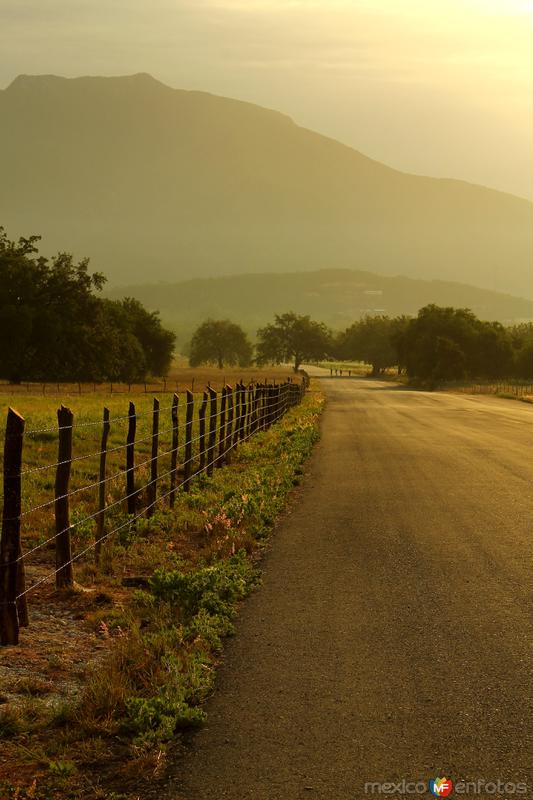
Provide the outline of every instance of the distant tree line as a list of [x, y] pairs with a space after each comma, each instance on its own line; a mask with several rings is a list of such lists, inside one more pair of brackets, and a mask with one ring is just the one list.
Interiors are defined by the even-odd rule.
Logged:
[[533, 378], [533, 324], [529, 323], [506, 327], [499, 323], [482, 321], [471, 310], [429, 305], [421, 309], [416, 317], [365, 317], [336, 337], [336, 355], [341, 358], [362, 360], [372, 365], [374, 374], [378, 374], [389, 367], [397, 367], [411, 377], [433, 384], [449, 381], [471, 379]]
[[[440, 382], [468, 379], [533, 378], [533, 323], [528, 323], [507, 327], [499, 323], [482, 321], [470, 310], [428, 305], [421, 309], [416, 317], [365, 316], [343, 331], [334, 333], [324, 325], [305, 316], [289, 312], [275, 316], [274, 322], [258, 330], [255, 361], [259, 364], [276, 363], [292, 363], [296, 371], [302, 363], [327, 359], [362, 361], [372, 366], [372, 374], [377, 376], [389, 368], [396, 368], [410, 377], [434, 385]], [[191, 363], [237, 364], [245, 366], [251, 363], [253, 348], [244, 331], [233, 323], [209, 320], [196, 331], [191, 352]]]
[[[50, 260], [38, 253], [39, 237], [20, 238], [17, 242], [10, 241], [0, 226], [0, 377], [12, 381], [138, 381], [149, 375], [166, 376], [172, 360], [175, 335], [163, 327], [157, 312], [150, 312], [136, 299], [108, 300], [97, 295], [107, 279], [99, 272], [90, 273], [88, 258], [76, 263], [70, 254], [60, 253]], [[308, 316], [288, 312], [276, 315], [272, 323], [258, 329], [254, 360], [258, 365], [292, 363], [296, 372], [302, 363], [324, 359], [355, 360], [371, 364], [374, 376], [394, 366], [412, 378], [432, 384], [451, 380], [516, 378], [533, 379], [533, 323], [504, 327], [501, 323], [481, 321], [471, 310], [427, 305], [414, 317], [365, 316], [343, 331], [335, 333]], [[190, 349], [190, 365], [207, 364], [248, 366], [254, 358], [254, 347], [243, 329], [231, 320], [206, 320], [193, 334]]]
[[[275, 316], [274, 322], [258, 330], [255, 361], [258, 365], [288, 363], [292, 363], [296, 372], [305, 360], [315, 360], [326, 357], [331, 347], [331, 333], [325, 325], [311, 320], [309, 316], [298, 315], [292, 312]], [[222, 369], [224, 365], [237, 365], [245, 367], [252, 363], [253, 347], [244, 330], [238, 325], [227, 320], [209, 320], [199, 326], [193, 335], [190, 348], [190, 366], [197, 366], [201, 364], [215, 364]]]
[[4, 229], [0, 227], [0, 377], [12, 382], [29, 381], [96, 381], [110, 380], [130, 382], [141, 380], [148, 374], [161, 376], [167, 373], [172, 359], [175, 335], [163, 327], [157, 313], [147, 311], [138, 300], [128, 298], [115, 302], [97, 296], [107, 279], [100, 273], [89, 273], [87, 258], [75, 264], [70, 254], [61, 253], [50, 260], [39, 254], [37, 246], [40, 237], [20, 238], [16, 243], [9, 240]]

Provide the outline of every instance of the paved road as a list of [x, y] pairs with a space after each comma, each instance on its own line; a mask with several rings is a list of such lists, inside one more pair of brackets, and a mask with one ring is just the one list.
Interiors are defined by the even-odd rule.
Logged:
[[299, 800], [356, 800], [365, 796], [364, 783], [442, 777], [529, 782], [529, 797], [533, 797], [533, 780], [526, 770], [532, 753], [528, 708], [530, 545], [533, 522], [533, 406], [499, 399], [414, 392], [383, 383], [353, 379], [324, 379], [329, 402], [323, 420], [323, 437], [310, 464], [308, 478], [277, 534], [265, 562], [264, 586], [245, 605], [219, 677], [218, 690], [209, 705], [209, 725], [195, 737], [191, 750], [176, 766], [169, 797], [190, 800]]

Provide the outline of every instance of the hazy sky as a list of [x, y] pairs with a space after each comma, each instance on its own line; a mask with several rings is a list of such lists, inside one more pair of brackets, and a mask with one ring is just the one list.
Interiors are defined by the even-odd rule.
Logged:
[[412, 172], [462, 178], [518, 193], [533, 200], [533, 0], [23, 0], [0, 0], [0, 86], [7, 86], [18, 73], [51, 73], [69, 76], [147, 72], [174, 87], [199, 89], [248, 100], [289, 113], [298, 123], [334, 137], [386, 163]]

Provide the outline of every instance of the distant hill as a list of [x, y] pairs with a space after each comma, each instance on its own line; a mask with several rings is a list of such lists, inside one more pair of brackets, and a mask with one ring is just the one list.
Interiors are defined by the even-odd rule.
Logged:
[[11, 235], [42, 233], [45, 252], [67, 249], [91, 257], [93, 268], [106, 272], [114, 283], [172, 280], [226, 274], [279, 272], [347, 267], [415, 277], [457, 280], [533, 297], [533, 204], [509, 195], [457, 181], [417, 177], [393, 170], [340, 143], [297, 126], [289, 117], [254, 105], [198, 92], [175, 90], [142, 73], [131, 77], [66, 79], [52, 76], [19, 76], [0, 96], [0, 221]]
[[209, 317], [229, 319], [240, 322], [251, 335], [261, 326], [272, 320], [274, 314], [290, 310], [312, 316], [336, 329], [342, 329], [365, 314], [383, 313], [389, 315], [416, 314], [419, 308], [429, 303], [471, 308], [480, 318], [509, 324], [523, 320], [533, 320], [533, 301], [518, 298], [462, 284], [420, 280], [403, 277], [385, 277], [368, 272], [344, 270], [321, 270], [305, 273], [245, 275], [211, 279], [196, 279], [179, 283], [163, 283], [121, 287], [106, 293], [112, 297], [134, 296], [150, 308], [160, 310], [163, 320], [178, 332], [178, 345], [183, 346], [197, 324]]

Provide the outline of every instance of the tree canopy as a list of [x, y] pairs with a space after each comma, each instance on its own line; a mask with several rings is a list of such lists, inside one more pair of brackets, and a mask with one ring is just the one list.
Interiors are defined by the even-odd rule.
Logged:
[[71, 254], [60, 253], [50, 260], [39, 254], [37, 245], [40, 237], [21, 238], [16, 242], [10, 241], [4, 229], [0, 227], [0, 376], [14, 382], [23, 380], [60, 381], [140, 380], [147, 374], [164, 375], [170, 367], [175, 335], [162, 327], [157, 313], [148, 311], [136, 300], [113, 301], [100, 298], [95, 293], [102, 289], [106, 279], [100, 272], [90, 273], [88, 258], [75, 263]]
[[225, 365], [233, 366], [238, 365], [242, 367], [248, 366], [251, 362], [253, 350], [252, 346], [243, 330], [239, 325], [228, 320], [214, 320], [210, 319], [199, 326], [194, 333], [191, 341], [189, 363], [193, 367], [203, 364], [217, 364], [221, 370]]
[[405, 369], [410, 377], [435, 385], [441, 382], [466, 379], [492, 380], [512, 377], [528, 379], [533, 378], [533, 323], [527, 323], [506, 327], [500, 323], [480, 320], [471, 310], [464, 308], [442, 307], [431, 304], [420, 309], [416, 317], [367, 316], [355, 322], [335, 338], [335, 353], [338, 358], [349, 360], [356, 359], [372, 364], [374, 376], [386, 368], [396, 366], [400, 370]]
[[339, 336], [337, 344], [338, 353], [341, 358], [348, 360], [359, 360], [372, 365], [373, 369], [373, 375], [377, 375], [387, 368], [397, 366], [399, 362], [398, 351], [396, 344], [396, 337], [402, 326], [402, 318], [392, 319], [386, 316], [366, 316], [357, 321]]
[[509, 333], [500, 323], [480, 321], [470, 310], [428, 305], [420, 310], [417, 317], [411, 320], [406, 326], [398, 341], [410, 376], [434, 382], [450, 380], [458, 380], [468, 377], [496, 378], [512, 375], [514, 371], [514, 355]]
[[297, 315], [293, 312], [289, 312], [279, 315], [275, 315], [275, 322], [268, 325], [258, 330], [257, 360], [258, 364], [292, 362], [296, 372], [305, 360], [316, 360], [326, 357], [331, 346], [331, 334], [327, 327], [322, 323], [314, 321], [308, 316]]

